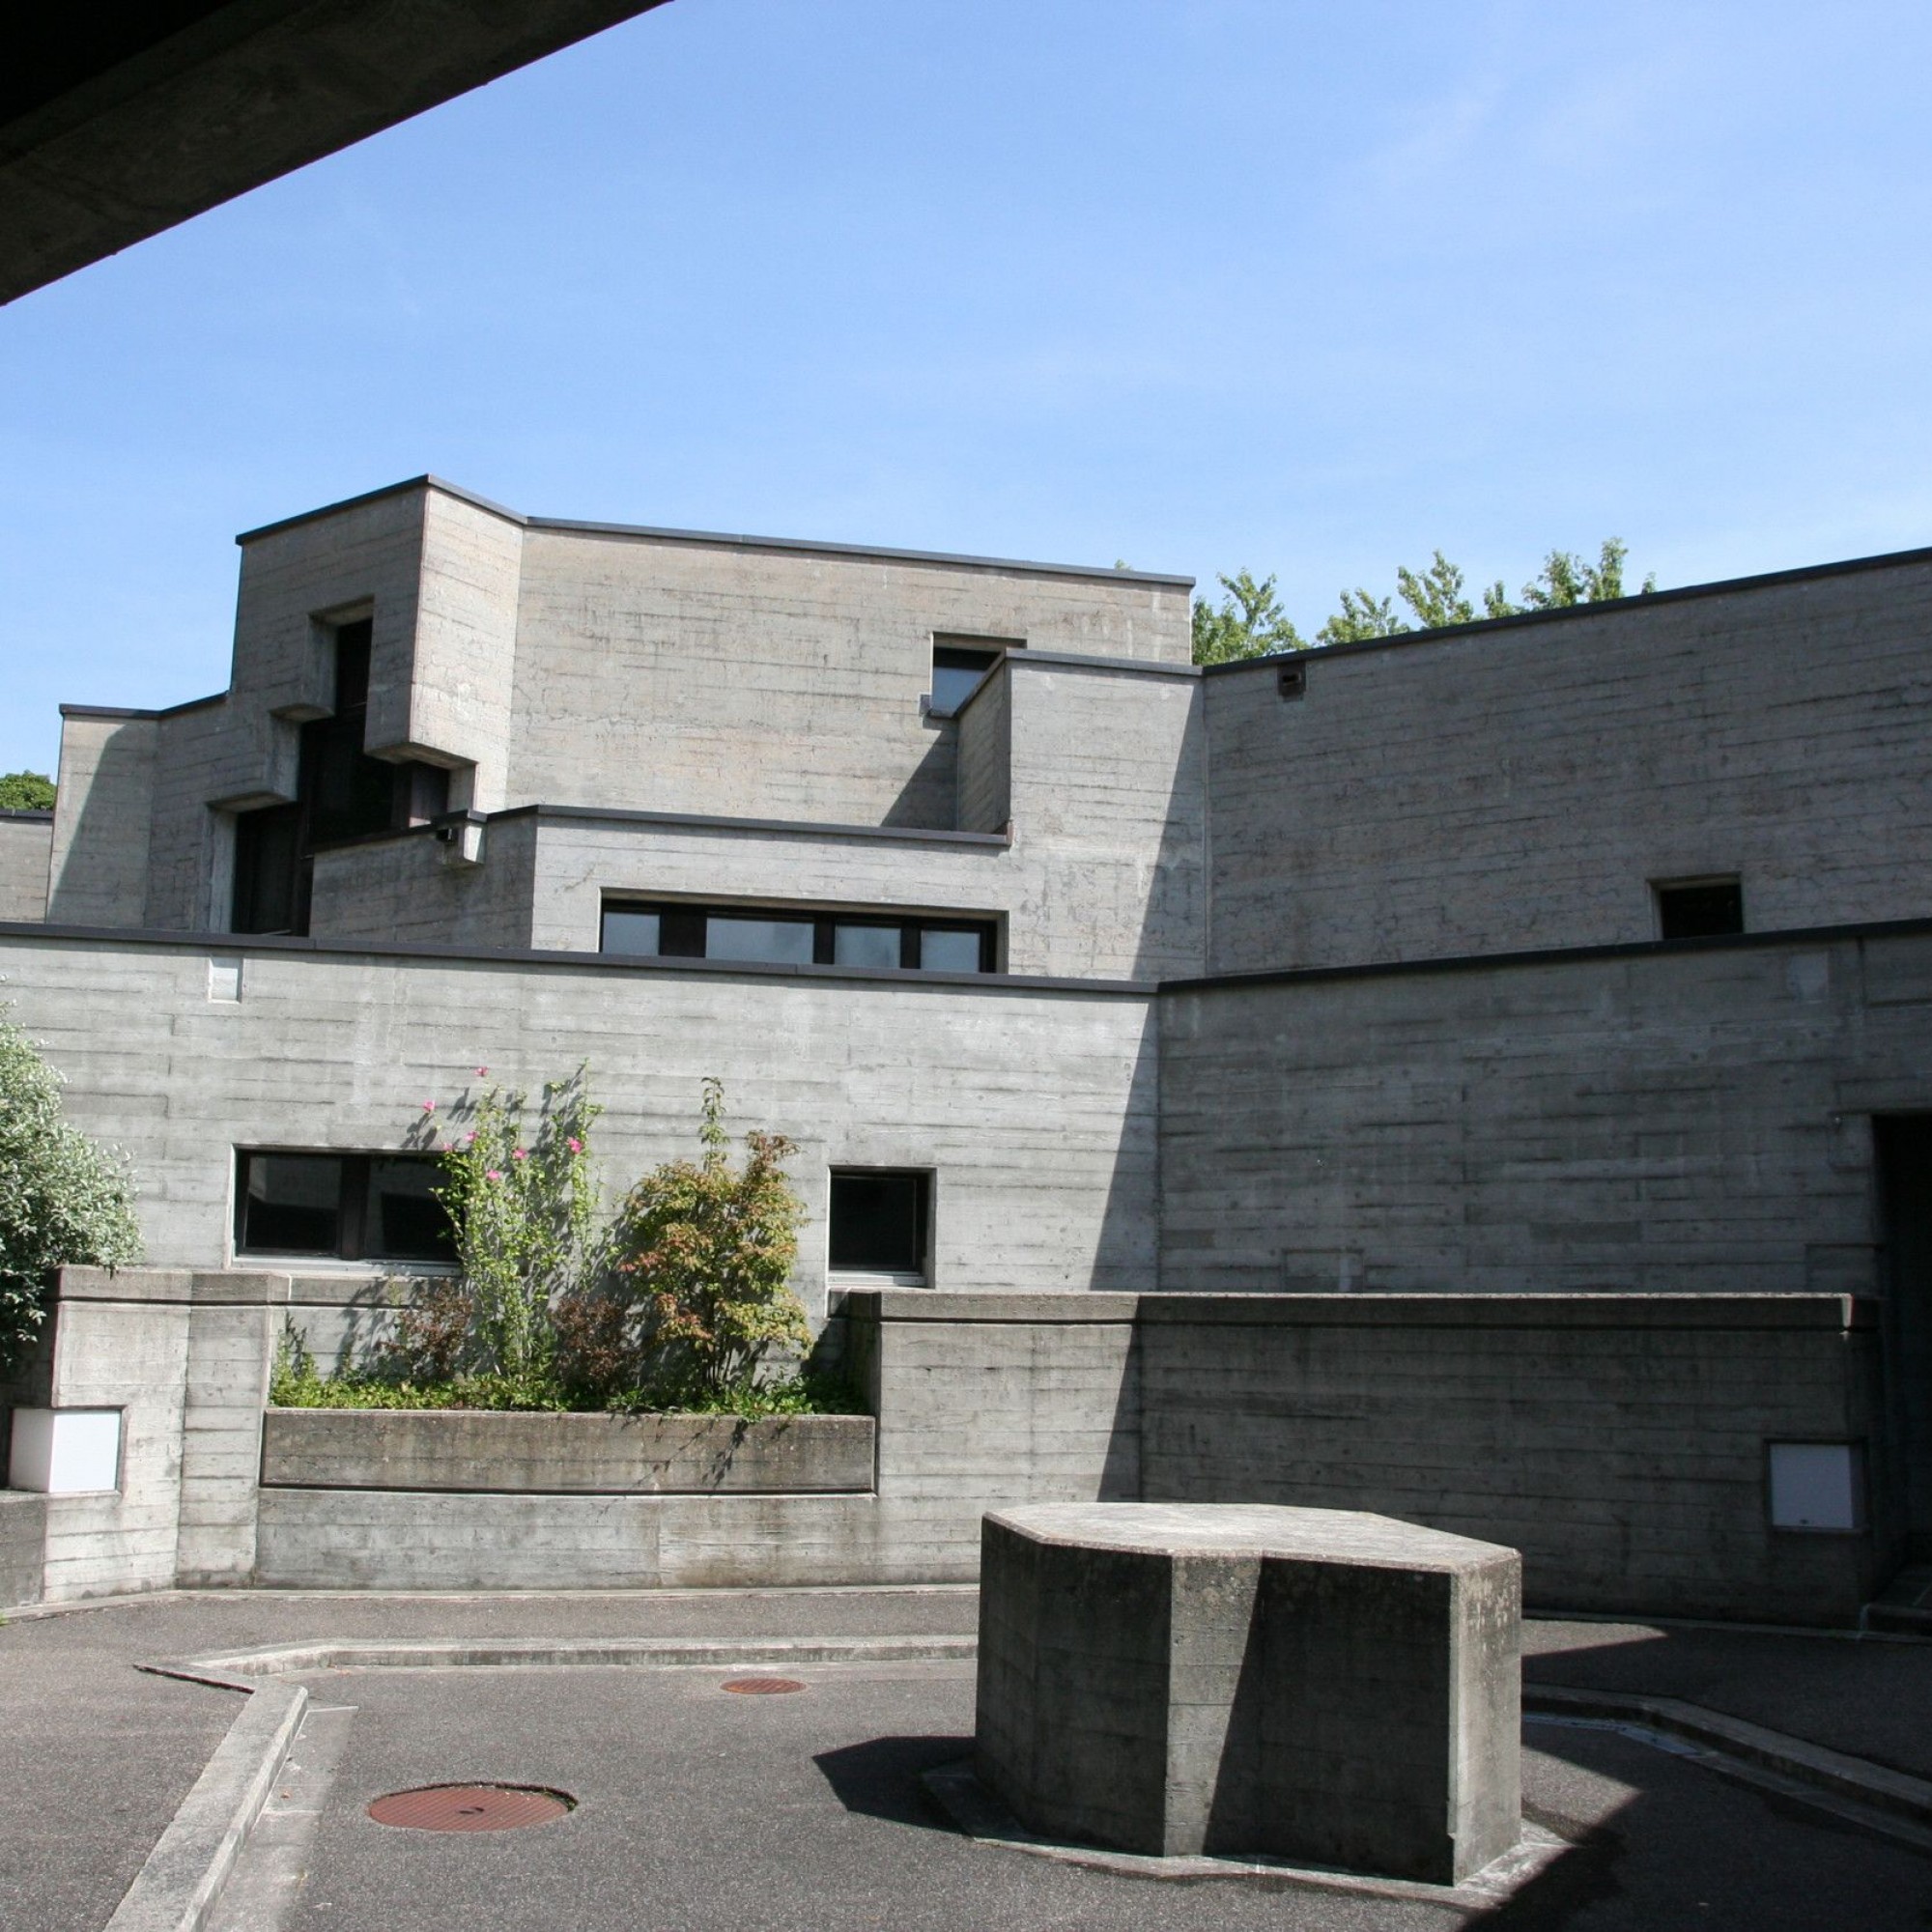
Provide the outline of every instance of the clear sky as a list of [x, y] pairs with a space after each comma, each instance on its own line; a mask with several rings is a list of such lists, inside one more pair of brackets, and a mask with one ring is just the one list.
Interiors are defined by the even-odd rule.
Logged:
[[1438, 544], [1477, 576], [1521, 583], [1551, 546], [1583, 551], [1617, 533], [1665, 585], [1932, 543], [1930, 7], [1889, 0], [671, 0], [669, 5], [0, 310], [0, 769], [53, 766], [59, 700], [165, 705], [227, 683], [238, 530], [428, 469], [527, 512], [1180, 570], [1277, 572], [1288, 611], [1308, 629], [1357, 581], [1378, 589]]

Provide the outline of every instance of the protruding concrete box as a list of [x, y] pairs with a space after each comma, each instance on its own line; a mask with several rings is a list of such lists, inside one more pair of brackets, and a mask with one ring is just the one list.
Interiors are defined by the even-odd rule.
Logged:
[[1397, 1877], [1453, 1884], [1507, 1851], [1520, 1839], [1520, 1559], [1516, 1551], [1374, 1515], [1284, 1507], [1126, 1504], [1030, 1505], [983, 1519], [976, 1766], [980, 1776], [1036, 1832], [1150, 1855], [1263, 1855]]

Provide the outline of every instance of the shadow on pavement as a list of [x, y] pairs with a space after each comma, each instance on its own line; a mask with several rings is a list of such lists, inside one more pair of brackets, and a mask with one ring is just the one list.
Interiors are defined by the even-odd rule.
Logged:
[[813, 1761], [839, 1801], [851, 1812], [907, 1826], [956, 1834], [956, 1829], [926, 1794], [922, 1779], [924, 1772], [971, 1755], [975, 1743], [971, 1735], [882, 1737], [816, 1754]]

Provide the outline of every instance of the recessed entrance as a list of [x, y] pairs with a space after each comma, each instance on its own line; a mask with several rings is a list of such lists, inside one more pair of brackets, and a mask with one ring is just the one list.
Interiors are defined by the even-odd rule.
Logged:
[[1880, 1198], [1887, 1423], [1902, 1482], [1910, 1557], [1918, 1562], [1932, 1560], [1932, 1115], [1875, 1118], [1873, 1127]]

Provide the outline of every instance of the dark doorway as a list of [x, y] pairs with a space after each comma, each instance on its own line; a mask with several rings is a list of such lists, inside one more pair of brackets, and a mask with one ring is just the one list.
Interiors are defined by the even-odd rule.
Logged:
[[1932, 1561], [1932, 1115], [1874, 1119], [1883, 1243], [1881, 1280], [1885, 1302], [1885, 1374], [1889, 1430], [1904, 1498], [1910, 1561]]

